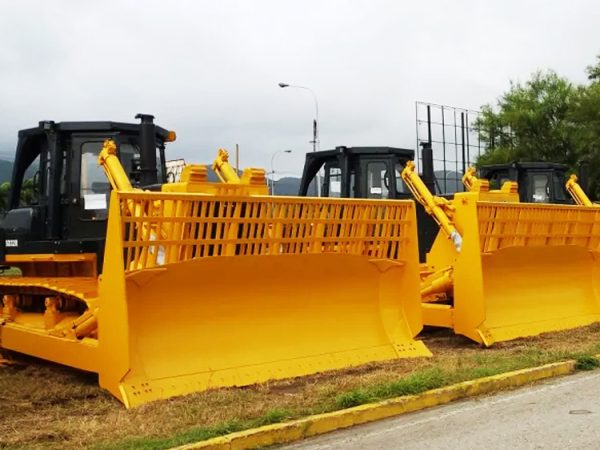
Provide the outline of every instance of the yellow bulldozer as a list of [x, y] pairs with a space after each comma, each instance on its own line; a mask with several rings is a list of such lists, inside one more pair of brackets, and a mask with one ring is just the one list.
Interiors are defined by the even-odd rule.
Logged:
[[[600, 320], [600, 209], [594, 207], [572, 177], [565, 191], [564, 178], [568, 170], [567, 166], [545, 162], [504, 164], [484, 167], [482, 171], [489, 179], [478, 179], [470, 169], [463, 180], [468, 191], [448, 196], [433, 196], [436, 187], [431, 147], [423, 151], [423, 177], [415, 173], [414, 150], [388, 147], [336, 147], [336, 149], [307, 153], [299, 194], [307, 195], [318, 178], [317, 173], [323, 172], [321, 191], [325, 197], [380, 199], [416, 199], [421, 262], [423, 321], [425, 325], [449, 328], [484, 345], [547, 332], [583, 326]], [[570, 204], [567, 190], [572, 193], [578, 206]]]
[[600, 321], [600, 209], [594, 208], [573, 176], [566, 186], [581, 206], [558, 204], [520, 202], [518, 184], [507, 179], [499, 189], [491, 189], [488, 180], [478, 179], [471, 167], [462, 178], [468, 192], [456, 193], [450, 200], [432, 195], [414, 169], [414, 163], [409, 162], [402, 171], [402, 178], [413, 194], [438, 223], [440, 231], [427, 257], [422, 284], [423, 318], [425, 324], [451, 328], [456, 332], [488, 346], [496, 342], [548, 332], [579, 327]]
[[[166, 183], [165, 144], [175, 139], [175, 133], [155, 125], [151, 115], [137, 115], [141, 123], [93, 122], [41, 122], [39, 126], [19, 132], [8, 210], [0, 228], [0, 261], [6, 273], [0, 279], [0, 347], [99, 374], [99, 383], [130, 408], [154, 400], [219, 387], [245, 385], [397, 358], [430, 355], [423, 343], [413, 338], [422, 330], [415, 202], [284, 197], [267, 196], [264, 171], [249, 168], [236, 183], [208, 183], [206, 166], [185, 166], [179, 183]], [[222, 155], [216, 170], [230, 181], [236, 176]]]

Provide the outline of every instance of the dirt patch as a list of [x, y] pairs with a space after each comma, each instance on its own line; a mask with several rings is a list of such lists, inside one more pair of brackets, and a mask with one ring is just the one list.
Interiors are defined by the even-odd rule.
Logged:
[[[487, 349], [446, 331], [426, 331], [422, 337], [435, 355], [431, 358], [392, 361], [294, 379], [271, 382], [245, 388], [219, 389], [149, 404], [129, 411], [98, 386], [94, 375], [13, 353], [1, 352], [0, 357], [15, 363], [0, 367], [0, 399], [2, 419], [0, 423], [0, 447], [17, 448], [66, 449], [96, 446], [120, 448], [124, 440], [138, 437], [145, 439], [166, 437], [200, 427], [218, 427], [224, 424], [261, 423], [333, 410], [339, 408], [339, 393], [351, 392], [396, 381], [422, 370], [439, 369], [456, 375], [457, 379], [486, 375], [490, 371], [496, 372], [531, 366], [568, 358], [579, 353], [600, 352], [600, 325], [503, 343]], [[137, 444], [128, 448], [145, 447]], [[152, 443], [144, 448], [154, 448]]]

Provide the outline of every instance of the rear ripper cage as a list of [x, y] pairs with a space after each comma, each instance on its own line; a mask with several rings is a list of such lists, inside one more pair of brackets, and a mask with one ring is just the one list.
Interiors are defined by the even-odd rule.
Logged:
[[474, 126], [480, 112], [475, 110], [420, 101], [415, 101], [416, 127], [416, 139], [417, 165], [422, 161], [423, 153], [423, 146], [431, 145], [433, 156], [433, 168], [436, 180], [435, 187], [438, 194], [449, 194], [464, 190], [461, 179], [467, 168], [475, 163], [478, 156], [485, 152], [486, 148], [485, 144], [482, 140], [478, 129]]

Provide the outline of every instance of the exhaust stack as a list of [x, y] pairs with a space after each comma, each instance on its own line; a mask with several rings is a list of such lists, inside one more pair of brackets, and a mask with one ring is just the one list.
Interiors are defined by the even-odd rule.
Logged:
[[435, 185], [435, 179], [433, 159], [433, 154], [432, 145], [430, 141], [421, 143], [422, 148], [421, 152], [422, 164], [422, 177], [423, 181], [432, 194], [436, 192]]
[[140, 129], [140, 134], [139, 138], [140, 142], [140, 178], [141, 186], [149, 186], [158, 183], [158, 178], [156, 152], [156, 143], [155, 139], [156, 133], [153, 115], [145, 114], [138, 114], [134, 117], [141, 120]]

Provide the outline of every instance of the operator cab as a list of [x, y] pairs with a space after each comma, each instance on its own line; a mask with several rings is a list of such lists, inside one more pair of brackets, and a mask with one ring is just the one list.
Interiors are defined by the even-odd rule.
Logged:
[[299, 196], [316, 195], [317, 174], [323, 169], [324, 173], [321, 182], [321, 196], [326, 197], [357, 198], [388, 199], [407, 199], [412, 198], [410, 192], [402, 180], [401, 173], [406, 163], [414, 158], [414, 150], [389, 147], [345, 147], [341, 146], [331, 150], [307, 153], [301, 182]]
[[0, 226], [0, 256], [15, 254], [60, 254], [95, 253], [100, 261], [103, 252], [111, 187], [102, 167], [98, 163], [98, 155], [106, 138], [117, 142], [118, 154], [122, 164], [134, 184], [147, 189], [157, 189], [166, 179], [164, 147], [166, 142], [174, 140], [174, 133], [154, 125], [153, 116], [137, 114], [142, 123], [96, 122], [63, 122], [43, 121], [36, 127], [19, 131], [6, 217]]
[[529, 203], [573, 204], [573, 202], [565, 186], [569, 170], [568, 166], [561, 164], [546, 162], [514, 162], [509, 164], [487, 165], [479, 169], [480, 177], [489, 180], [490, 189], [500, 189], [505, 181], [517, 181], [519, 188], [520, 202]]

